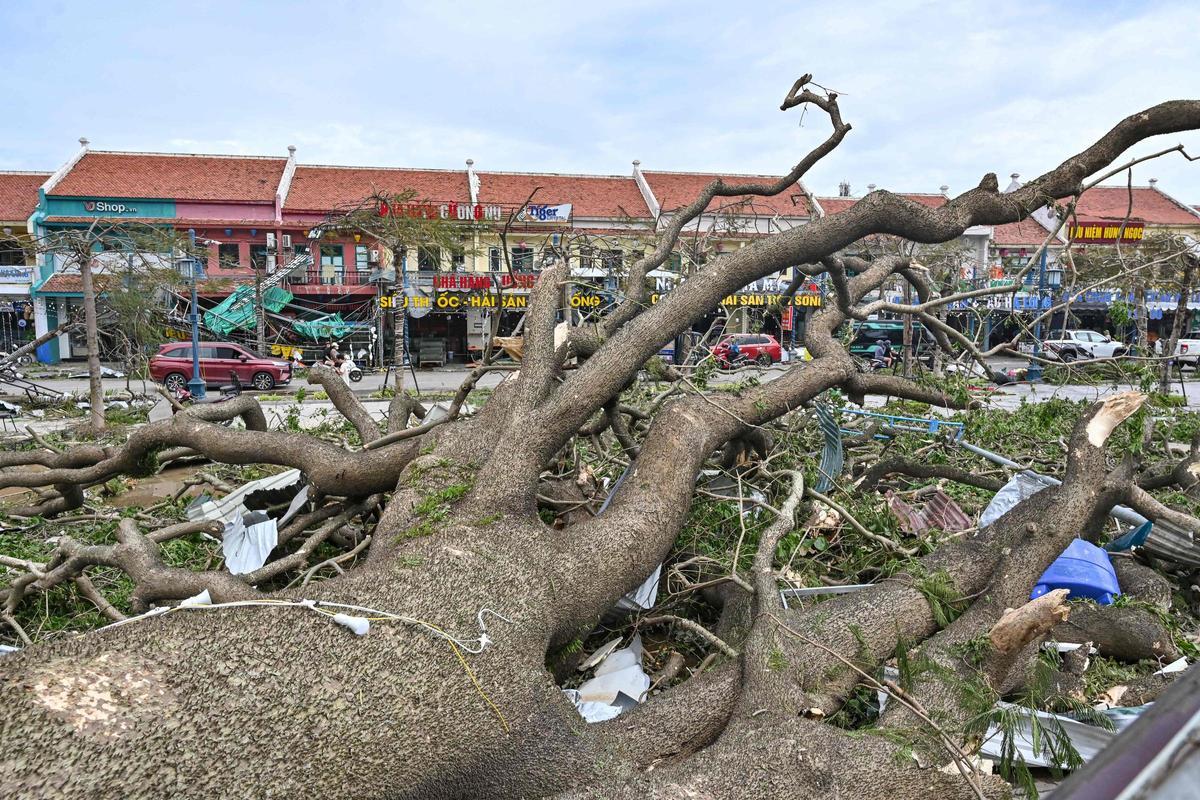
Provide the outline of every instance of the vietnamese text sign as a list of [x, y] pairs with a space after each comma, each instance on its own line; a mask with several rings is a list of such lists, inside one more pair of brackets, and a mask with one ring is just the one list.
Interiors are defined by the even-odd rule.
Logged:
[[1125, 243], [1138, 243], [1142, 241], [1144, 234], [1144, 222], [1138, 221], [1128, 221], [1123, 223], [1119, 221], [1078, 221], [1071, 225], [1069, 231], [1069, 238], [1072, 243], [1083, 244], [1114, 244], [1118, 242]]

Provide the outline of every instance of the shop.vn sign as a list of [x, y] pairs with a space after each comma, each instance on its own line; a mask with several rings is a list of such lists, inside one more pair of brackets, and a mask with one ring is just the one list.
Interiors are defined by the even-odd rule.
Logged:
[[1138, 243], [1142, 241], [1144, 236], [1144, 222], [1129, 221], [1124, 223], [1108, 221], [1080, 221], [1071, 225], [1069, 233], [1071, 242], [1075, 244], [1097, 244]]
[[86, 212], [100, 214], [135, 215], [139, 212], [136, 207], [130, 206], [123, 203], [101, 200], [89, 200], [83, 202], [83, 207]]
[[378, 212], [380, 217], [397, 216], [430, 220], [437, 219], [467, 221], [498, 221], [504, 218], [503, 208], [499, 205], [488, 205], [450, 202], [446, 203], [405, 203], [391, 204], [381, 201]]

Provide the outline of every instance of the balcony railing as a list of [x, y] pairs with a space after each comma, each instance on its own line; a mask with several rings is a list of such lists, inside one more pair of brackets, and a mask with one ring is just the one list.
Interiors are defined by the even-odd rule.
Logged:
[[318, 266], [303, 270], [299, 270], [289, 275], [284, 284], [291, 285], [370, 285], [373, 271], [360, 271], [338, 267], [324, 267]]

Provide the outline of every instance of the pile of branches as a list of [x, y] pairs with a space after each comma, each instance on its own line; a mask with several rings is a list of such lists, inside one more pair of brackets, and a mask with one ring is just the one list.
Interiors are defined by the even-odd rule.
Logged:
[[[181, 459], [299, 469], [312, 500], [262, 574], [235, 576], [209, 563], [185, 570], [163, 557], [177, 537], [220, 533], [122, 518], [108, 542], [62, 541], [46, 559], [20, 559], [4, 596], [7, 622], [32, 593], [78, 583], [94, 569], [118, 569], [132, 583], [128, 609], [173, 608], [79, 637], [53, 637], [0, 659], [0, 789], [19, 797], [115, 797], [159, 795], [473, 797], [821, 796], [906, 798], [1007, 796], [1011, 786], [975, 766], [980, 702], [1013, 695], [1027, 679], [1039, 644], [1070, 614], [1058, 601], [1027, 607], [1029, 588], [1075, 536], [1098, 540], [1117, 503], [1197, 532], [1200, 521], [1157, 500], [1138, 484], [1140, 459], [1122, 442], [1138, 428], [1144, 394], [1120, 393], [1086, 408], [1063, 434], [1062, 484], [1035, 494], [982, 530], [925, 544], [880, 533], [774, 453], [775, 420], [799, 435], [812, 424], [798, 411], [831, 390], [860, 405], [872, 394], [954, 409], [971, 405], [958, 391], [865, 370], [837, 338], [842, 326], [882, 311], [910, 314], [933, 330], [942, 348], [982, 361], [984, 354], [936, 315], [964, 294], [936, 295], [908, 257], [859, 259], [838, 254], [869, 236], [890, 235], [924, 243], [952, 241], [973, 225], [1010, 223], [1101, 178], [1125, 149], [1149, 136], [1200, 127], [1200, 102], [1166, 102], [1123, 120], [1095, 144], [1014, 192], [1000, 193], [995, 175], [935, 210], [880, 190], [848, 209], [713, 259], [653, 304], [645, 276], [668, 259], [682, 230], [719, 197], [773, 196], [793, 185], [850, 133], [834, 93], [813, 91], [807, 75], [793, 86], [782, 107], [812, 106], [830, 118], [831, 133], [777, 182], [734, 186], [718, 180], [665, 220], [657, 247], [632, 266], [623, 303], [556, 338], [568, 272], [564, 265], [544, 270], [530, 297], [520, 363], [474, 415], [460, 413], [488, 363], [473, 371], [445, 413], [425, 420], [407, 394], [397, 393], [385, 420], [376, 419], [334, 374], [313, 373], [357, 436], [342, 443], [294, 430], [271, 430], [253, 397], [197, 407], [135, 429], [124, 443], [0, 453], [0, 487], [44, 491], [22, 515], [51, 516], [79, 509], [92, 488], [122, 476], [145, 476]], [[660, 677], [665, 690], [608, 722], [586, 725], [562, 691], [555, 657], [580, 647], [615, 603], [679, 550], [709, 469], [728, 470], [739, 487], [763, 478], [762, 526], [740, 530], [726, 565], [673, 562], [667, 578], [710, 609], [693, 613], [670, 596], [640, 619], [641, 627], [673, 626], [705, 641], [705, 666]], [[790, 266], [800, 279], [826, 274], [832, 297], [806, 326], [807, 362], [795, 362], [774, 380], [711, 392], [685, 376], [644, 403], [630, 393], [647, 361], [732, 292]], [[786, 608], [779, 593], [781, 543], [794, 540], [800, 515], [824, 508], [905, 567], [875, 568], [869, 589]], [[866, 736], [830, 723], [864, 688], [887, 688], [894, 700]], [[894, 279], [911, 284], [919, 302], [901, 307], [867, 299]], [[881, 684], [877, 670], [890, 660], [922, 665], [899, 683]], [[338, 575], [300, 585], [311, 568], [350, 555]], [[172, 604], [207, 592], [203, 606]], [[1106, 616], [1105, 628], [1130, 632]]]

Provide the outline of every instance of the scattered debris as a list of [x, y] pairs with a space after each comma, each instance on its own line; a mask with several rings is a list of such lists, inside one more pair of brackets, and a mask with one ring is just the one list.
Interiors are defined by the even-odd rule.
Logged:
[[196, 499], [185, 511], [189, 521], [222, 521], [227, 523], [240, 518], [248, 512], [245, 502], [250, 496], [258, 492], [284, 489], [298, 482], [302, 477], [299, 469], [290, 469], [265, 478], [247, 483], [218, 501], [206, 495]]
[[913, 535], [923, 535], [932, 529], [937, 529], [947, 532], [959, 532], [972, 528], [972, 521], [952, 499], [939, 488], [934, 491], [930, 499], [923, 509], [917, 511], [892, 491], [887, 492], [888, 508], [900, 523], [902, 529]]
[[651, 680], [642, 667], [643, 646], [640, 635], [635, 635], [627, 648], [613, 650], [611, 641], [597, 651], [609, 651], [598, 660], [595, 654], [583, 663], [598, 662], [594, 677], [580, 685], [577, 690], [562, 690], [572, 701], [583, 718], [589, 722], [598, 722], [613, 718], [642, 702], [651, 685]]
[[222, 541], [222, 548], [226, 566], [231, 574], [237, 575], [246, 574], [261, 568], [278, 542], [278, 530], [276, 521], [259, 512], [253, 512], [226, 523]]
[[663, 565], [661, 563], [640, 586], [617, 601], [615, 608], [621, 611], [632, 612], [652, 609], [656, 600]]
[[1116, 574], [1106, 551], [1082, 539], [1075, 539], [1053, 563], [1044, 571], [1031, 593], [1031, 599], [1040, 597], [1053, 590], [1067, 589], [1072, 597], [1092, 599], [1101, 605], [1110, 605], [1120, 592]]
[[1019, 503], [1025, 500], [1042, 490], [1051, 486], [1035, 473], [1027, 471], [1023, 471], [1014, 476], [994, 497], [982, 513], [978, 524], [982, 528], [992, 524]]

